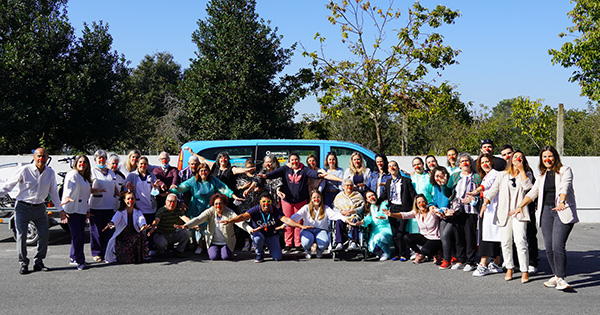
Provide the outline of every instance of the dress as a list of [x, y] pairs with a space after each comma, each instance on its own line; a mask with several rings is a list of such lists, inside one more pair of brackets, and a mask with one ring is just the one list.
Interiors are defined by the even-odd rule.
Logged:
[[[140, 210], [134, 209], [132, 214], [128, 215], [127, 210], [117, 211], [113, 217], [112, 221], [115, 227], [115, 231], [107, 246], [105, 261], [112, 263], [126, 261], [136, 262], [136, 259], [148, 257], [148, 251], [145, 239], [145, 233], [139, 233], [141, 227], [145, 225], [146, 221], [143, 214]], [[133, 228], [133, 230], [129, 229], [126, 236], [121, 237], [119, 246], [117, 249], [117, 239], [130, 224]], [[133, 256], [127, 256], [123, 254], [124, 250]], [[129, 245], [125, 240], [129, 240], [134, 245]], [[132, 236], [134, 231], [138, 236]], [[132, 250], [133, 246], [136, 248]]]
[[146, 244], [146, 234], [142, 232], [138, 232], [134, 226], [133, 219], [133, 213], [127, 213], [127, 224], [121, 233], [116, 237], [115, 246], [115, 254], [117, 262], [125, 264], [134, 263], [141, 263], [148, 256], [148, 252]]

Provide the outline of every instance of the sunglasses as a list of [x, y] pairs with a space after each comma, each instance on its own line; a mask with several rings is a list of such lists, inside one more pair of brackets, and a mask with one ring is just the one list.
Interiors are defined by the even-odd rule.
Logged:
[[272, 204], [272, 200], [260, 200], [260, 203], [263, 204]]

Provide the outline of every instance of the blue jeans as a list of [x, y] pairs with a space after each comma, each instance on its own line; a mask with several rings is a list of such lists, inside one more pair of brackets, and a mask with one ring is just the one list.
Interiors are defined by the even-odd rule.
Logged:
[[46, 257], [48, 245], [49, 231], [48, 218], [46, 214], [46, 208], [44, 204], [36, 206], [30, 205], [17, 201], [15, 209], [15, 215], [16, 245], [20, 264], [26, 266], [30, 263], [27, 257], [27, 234], [29, 221], [32, 221], [35, 225], [37, 229], [39, 237], [37, 247], [37, 252], [34, 258], [34, 264], [42, 263], [42, 260]]
[[328, 231], [323, 229], [314, 228], [312, 229], [308, 229], [302, 230], [300, 234], [301, 238], [301, 242], [302, 246], [306, 252], [310, 252], [312, 244], [316, 242], [320, 253], [326, 249], [330, 242]]
[[255, 246], [256, 258], [258, 260], [264, 260], [264, 251], [263, 246], [266, 244], [269, 249], [271, 255], [274, 261], [278, 261], [282, 259], [282, 253], [279, 241], [279, 235], [275, 235], [266, 237], [259, 231], [251, 235], [252, 240]]

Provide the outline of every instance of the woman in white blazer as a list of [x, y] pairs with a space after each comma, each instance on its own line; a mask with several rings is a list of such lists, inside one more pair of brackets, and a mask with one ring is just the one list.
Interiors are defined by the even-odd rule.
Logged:
[[516, 210], [523, 212], [522, 208], [538, 197], [538, 206], [536, 212], [537, 221], [542, 230], [546, 251], [546, 255], [554, 276], [543, 284], [547, 287], [553, 287], [560, 290], [570, 289], [570, 285], [565, 281], [567, 260], [566, 253], [566, 243], [569, 235], [578, 219], [576, 208], [575, 194], [572, 183], [573, 177], [572, 170], [568, 167], [562, 165], [559, 155], [555, 148], [551, 146], [547, 146], [541, 150], [539, 166], [541, 176]]
[[[84, 236], [86, 221], [90, 214], [88, 205], [92, 189], [90, 162], [86, 155], [81, 155], [76, 157], [73, 169], [66, 174], [63, 189], [62, 203], [65, 214], [61, 214], [61, 222], [68, 224], [71, 236], [71, 241], [70, 264], [76, 264], [79, 271], [85, 269], [84, 240]], [[94, 190], [98, 192], [104, 190]]]
[[[224, 194], [216, 193], [211, 197], [210, 202], [211, 207], [183, 225], [175, 226], [178, 228], [193, 228], [203, 223], [208, 222], [206, 229], [206, 243], [208, 247], [209, 260], [214, 260], [218, 259], [229, 260], [233, 259], [233, 252], [236, 242], [236, 238], [233, 224], [227, 224], [219, 223], [225, 220], [229, 220], [237, 216], [234, 211], [227, 207], [228, 199]], [[234, 224], [252, 235], [252, 228], [244, 221]]]
[[526, 232], [527, 224], [530, 220], [527, 208], [518, 210], [516, 209], [521, 203], [526, 194], [533, 186], [532, 181], [533, 175], [525, 157], [522, 151], [516, 150], [507, 162], [507, 170], [499, 173], [498, 177], [490, 189], [484, 192], [484, 197], [483, 208], [487, 207], [496, 195], [498, 198], [493, 223], [500, 227], [501, 248], [506, 269], [505, 281], [512, 280], [514, 266], [513, 253], [513, 240], [516, 246], [519, 263], [519, 267], [522, 273], [520, 282], [525, 283], [529, 281], [528, 267], [529, 263], [528, 245]]
[[146, 234], [142, 232], [150, 227], [147, 224], [143, 213], [136, 207], [136, 195], [132, 192], [127, 192], [124, 196], [120, 207], [103, 231], [107, 229], [116, 229], [109, 241], [106, 250], [105, 259], [107, 263], [141, 263], [144, 259], [148, 257], [148, 249], [146, 243]]

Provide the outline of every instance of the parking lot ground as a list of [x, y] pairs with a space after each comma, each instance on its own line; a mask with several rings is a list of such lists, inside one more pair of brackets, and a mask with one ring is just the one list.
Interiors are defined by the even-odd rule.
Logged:
[[[541, 284], [550, 277], [540, 232], [540, 272], [531, 278], [531, 283], [521, 284], [519, 273], [515, 273], [515, 280], [506, 282], [502, 273], [478, 278], [464, 271], [440, 270], [431, 263], [413, 264], [409, 262], [377, 261], [334, 261], [330, 259], [304, 259], [303, 255], [289, 255], [281, 262], [266, 261], [260, 264], [253, 263], [254, 254], [237, 252], [237, 261], [209, 261], [205, 254], [199, 256], [189, 252], [187, 259], [169, 258], [136, 265], [91, 264], [89, 269], [80, 272], [68, 264], [70, 247], [68, 234], [56, 226], [51, 229], [51, 242], [45, 263], [52, 271], [19, 275], [15, 242], [5, 225], [0, 226], [0, 271], [2, 278], [0, 289], [1, 314], [23, 314], [28, 313], [51, 314], [164, 314], [187, 313], [216, 314], [336, 314], [389, 314], [408, 313], [431, 314], [564, 314], [597, 314], [600, 306], [600, 224], [583, 224], [576, 224], [568, 243], [568, 280], [574, 289], [568, 293], [545, 287]], [[36, 248], [29, 247], [29, 257], [33, 257]], [[90, 261], [89, 242], [84, 250]]]

